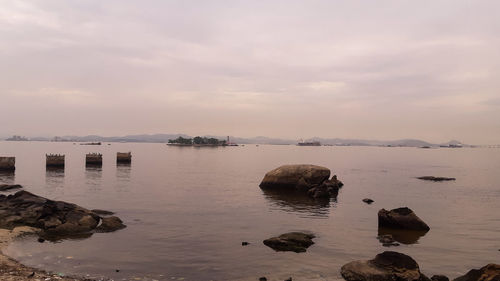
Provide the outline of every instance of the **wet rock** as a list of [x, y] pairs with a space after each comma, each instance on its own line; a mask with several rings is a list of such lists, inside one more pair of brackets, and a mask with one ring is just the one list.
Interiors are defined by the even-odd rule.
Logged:
[[396, 242], [392, 235], [388, 234], [384, 234], [386, 235], [381, 235], [377, 237], [377, 238], [382, 245], [386, 247], [395, 246], [399, 246], [400, 244]]
[[432, 281], [449, 281], [449, 278], [447, 276], [441, 275], [433, 275], [431, 278]]
[[286, 233], [279, 236], [270, 238], [263, 241], [265, 245], [277, 251], [292, 251], [298, 253], [307, 251], [305, 250], [314, 243], [312, 240], [315, 236], [313, 234], [298, 232], [289, 232], [291, 233]]
[[452, 181], [456, 180], [455, 178], [443, 177], [427, 176], [423, 176], [421, 177], [417, 177], [417, 179], [431, 181], [436, 181], [434, 182], [443, 181]]
[[267, 173], [260, 184], [260, 188], [267, 190], [281, 190], [281, 192], [298, 192], [306, 194], [314, 198], [329, 198], [336, 195], [343, 184], [334, 176], [330, 179], [330, 171], [328, 168], [314, 165], [283, 165]]
[[498, 264], [489, 264], [479, 269], [473, 269], [464, 275], [453, 280], [454, 281], [500, 281], [500, 265]]
[[96, 214], [100, 215], [101, 216], [109, 216], [114, 215], [114, 212], [109, 211], [105, 210], [97, 209], [92, 209], [91, 211]]
[[29, 226], [41, 229], [45, 234], [49, 235], [60, 236], [77, 234], [90, 232], [96, 229], [101, 219], [99, 215], [89, 210], [74, 204], [61, 201], [55, 201], [42, 197], [38, 196], [26, 191], [19, 191], [10, 196], [0, 195], [0, 227], [11, 229], [17, 226]]
[[9, 191], [14, 189], [18, 189], [22, 188], [22, 186], [18, 184], [11, 185], [5, 184], [0, 184], [0, 191]]
[[409, 256], [401, 253], [391, 251], [387, 251], [377, 255], [374, 259], [366, 261], [354, 261], [344, 265], [341, 269], [341, 274], [346, 281], [381, 281], [385, 280], [398, 281], [428, 281], [429, 279], [419, 271], [419, 267], [415, 260]]
[[410, 209], [406, 207], [402, 207], [388, 211], [384, 209], [379, 210], [378, 215], [378, 226], [381, 227], [401, 229], [412, 230], [417, 230], [426, 231], [430, 230], [429, 226], [424, 222]]
[[112, 217], [106, 217], [102, 218], [102, 223], [95, 229], [99, 232], [112, 232], [126, 227], [123, 223], [121, 219], [115, 216], [110, 216]]
[[362, 200], [364, 203], [371, 204], [375, 201], [369, 198], [366, 198]]

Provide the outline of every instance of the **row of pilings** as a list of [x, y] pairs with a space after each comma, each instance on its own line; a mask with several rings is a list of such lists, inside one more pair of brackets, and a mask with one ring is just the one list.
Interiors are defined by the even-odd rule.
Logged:
[[[65, 167], [65, 154], [46, 154], [46, 167]], [[98, 166], [102, 165], [103, 157], [101, 153], [88, 153], [85, 158], [85, 162], [87, 166]], [[7, 171], [11, 171], [15, 170], [15, 157], [0, 157], [0, 170]], [[131, 152], [117, 152], [116, 161], [118, 163], [123, 163], [127, 164], [131, 163], [132, 157]]]

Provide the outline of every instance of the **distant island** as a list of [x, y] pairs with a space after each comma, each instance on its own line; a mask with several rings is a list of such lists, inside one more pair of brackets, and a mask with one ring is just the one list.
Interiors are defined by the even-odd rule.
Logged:
[[[408, 147], [431, 148], [447, 147], [448, 148], [475, 147], [472, 145], [464, 144], [459, 141], [454, 140], [444, 143], [432, 143], [416, 139], [405, 139], [389, 141], [379, 140], [352, 139], [336, 138], [323, 138], [315, 137], [299, 141], [291, 139], [287, 139], [273, 138], [261, 136], [246, 138], [230, 136], [231, 142], [225, 140], [227, 146], [233, 146], [236, 144], [259, 144], [282, 145], [296, 145], [300, 142], [306, 146], [318, 146], [318, 142], [322, 146], [368, 146], [391, 147]], [[66, 142], [127, 142], [150, 143], [166, 143], [172, 145], [205, 146], [223, 146], [225, 137], [210, 135], [193, 137], [185, 134], [143, 134], [141, 135], [132, 135], [105, 137], [97, 135], [79, 136], [34, 137], [29, 138], [18, 136], [17, 135], [4, 140], [15, 141], [43, 141]]]
[[228, 141], [215, 138], [210, 138], [197, 136], [193, 138], [186, 138], [179, 136], [181, 137], [179, 137], [175, 139], [169, 139], [167, 144], [169, 145], [178, 146], [209, 146], [213, 147], [220, 146], [228, 146], [229, 141], [229, 137], [228, 136]]

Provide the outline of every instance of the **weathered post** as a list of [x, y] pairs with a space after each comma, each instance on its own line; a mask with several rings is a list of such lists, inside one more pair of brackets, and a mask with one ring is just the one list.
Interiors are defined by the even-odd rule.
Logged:
[[117, 163], [124, 163], [126, 164], [131, 163], [131, 152], [117, 152]]
[[101, 166], [102, 164], [102, 154], [98, 153], [90, 153], [86, 154], [86, 165], [89, 166]]
[[14, 171], [15, 169], [15, 157], [0, 157], [0, 170], [7, 171]]
[[132, 152], [117, 152], [116, 155], [116, 163], [129, 164], [132, 162]]
[[46, 167], [51, 168], [64, 168], [65, 164], [65, 155], [55, 154], [46, 154]]

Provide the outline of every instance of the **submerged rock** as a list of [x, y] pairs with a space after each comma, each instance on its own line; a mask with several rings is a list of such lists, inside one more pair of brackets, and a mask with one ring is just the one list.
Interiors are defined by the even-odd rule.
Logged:
[[123, 223], [121, 219], [115, 216], [110, 216], [112, 217], [105, 217], [101, 219], [101, 224], [95, 229], [99, 232], [112, 232], [126, 227]]
[[454, 281], [500, 281], [500, 265], [498, 264], [489, 264], [479, 269], [473, 269], [464, 275], [453, 280]]
[[381, 281], [385, 280], [398, 281], [428, 281], [429, 279], [420, 272], [417, 262], [411, 257], [401, 253], [391, 251], [387, 251], [377, 255], [374, 259], [365, 261], [355, 261], [345, 264], [341, 269], [341, 274], [346, 281]]
[[328, 168], [314, 165], [307, 165], [287, 165], [281, 166], [267, 173], [266, 174], [259, 186], [263, 189], [272, 190], [280, 190], [283, 192], [300, 192], [308, 195], [314, 198], [327, 198], [334, 196], [338, 193], [338, 189], [342, 187], [343, 183], [338, 180], [336, 176], [333, 176], [329, 181], [330, 171]]
[[406, 207], [399, 208], [388, 211], [384, 209], [379, 210], [378, 215], [378, 226], [381, 227], [401, 229], [412, 230], [419, 230], [426, 231], [430, 230], [429, 226], [423, 221], [410, 209]]
[[452, 181], [456, 180], [455, 178], [443, 177], [427, 176], [423, 176], [421, 177], [417, 177], [417, 179], [425, 180], [430, 181], [436, 181], [434, 182], [441, 181]]
[[97, 209], [94, 209], [90, 210], [94, 213], [95, 213], [102, 216], [107, 216], [114, 215], [114, 212], [109, 211], [105, 210]]
[[364, 203], [371, 204], [375, 201], [369, 198], [366, 198], [362, 200]]
[[277, 251], [292, 251], [298, 253], [307, 251], [305, 250], [314, 243], [312, 240], [315, 236], [313, 234], [298, 232], [289, 232], [291, 233], [286, 233], [279, 236], [270, 238], [263, 241], [265, 245]]
[[89, 210], [74, 204], [61, 201], [55, 201], [42, 197], [38, 196], [26, 191], [19, 191], [10, 196], [0, 195], [0, 227], [11, 229], [17, 226], [29, 226], [38, 228], [44, 231], [45, 234], [52, 235], [68, 235], [91, 232], [96, 229], [101, 219], [99, 215]]
[[377, 237], [377, 238], [382, 245], [386, 247], [395, 246], [399, 246], [400, 244], [396, 242], [396, 241], [391, 234], [384, 234], [386, 235], [381, 235]]
[[22, 186], [18, 184], [11, 185], [5, 184], [0, 184], [0, 191], [9, 191], [14, 189], [18, 189], [22, 188]]

